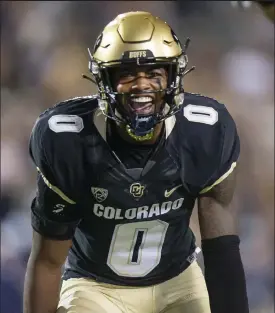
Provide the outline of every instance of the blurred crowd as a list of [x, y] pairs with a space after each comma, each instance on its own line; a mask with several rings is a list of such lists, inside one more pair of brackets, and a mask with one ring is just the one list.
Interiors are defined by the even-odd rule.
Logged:
[[[241, 155], [239, 165], [239, 179], [234, 204], [238, 212], [239, 230], [241, 238], [241, 250], [246, 273], [251, 313], [274, 313], [274, 116], [274, 25], [266, 19], [259, 8], [255, 4], [248, 10], [233, 9], [229, 1], [182, 1], [26, 1], [2, 1], [1, 6], [1, 206], [0, 210], [1, 226], [1, 313], [22, 313], [22, 293], [26, 264], [31, 246], [32, 232], [30, 221], [30, 203], [36, 192], [36, 170], [28, 154], [28, 142], [31, 131], [37, 117], [42, 111], [60, 101], [77, 96], [93, 94], [96, 90], [91, 83], [82, 79], [81, 74], [87, 72], [88, 59], [87, 48], [92, 48], [97, 37], [104, 26], [118, 14], [132, 10], [148, 11], [159, 16], [168, 22], [182, 42], [188, 37], [192, 38], [188, 53], [190, 65], [195, 65], [197, 69], [185, 78], [185, 90], [213, 97], [226, 104], [237, 124], [241, 140]], [[200, 240], [196, 213], [195, 209], [192, 221], [192, 227]]]

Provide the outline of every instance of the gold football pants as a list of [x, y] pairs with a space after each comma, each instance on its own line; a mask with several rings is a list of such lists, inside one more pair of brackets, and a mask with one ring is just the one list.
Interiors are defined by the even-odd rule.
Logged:
[[61, 289], [60, 300], [58, 307], [57, 313], [211, 313], [209, 303], [208, 294], [204, 277], [200, 267], [195, 260], [185, 271], [176, 277], [155, 286], [143, 287], [131, 287], [117, 286], [103, 283], [99, 283], [87, 278], [75, 278], [64, 281]]

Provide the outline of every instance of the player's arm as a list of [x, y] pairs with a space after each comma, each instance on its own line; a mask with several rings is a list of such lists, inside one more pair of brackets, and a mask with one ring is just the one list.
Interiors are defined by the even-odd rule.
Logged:
[[234, 169], [232, 173], [227, 176], [224, 180], [212, 188], [207, 192], [201, 193], [198, 199], [199, 215], [199, 220], [202, 239], [210, 239], [223, 236], [230, 235], [237, 235], [237, 228], [235, 214], [232, 204], [231, 205], [235, 189], [237, 173], [237, 169]]
[[240, 240], [238, 236], [236, 224], [236, 215], [231, 202], [234, 194], [237, 173], [236, 169], [222, 181], [207, 192], [201, 194], [198, 200], [198, 207], [199, 221], [202, 239], [202, 249], [204, 257], [206, 283], [208, 288], [212, 313], [249, 313], [246, 287], [245, 276], [239, 248]]
[[75, 203], [70, 199], [66, 197], [58, 187], [51, 185], [46, 178], [39, 174], [38, 179], [38, 189], [36, 197], [32, 204], [32, 218], [33, 236], [32, 247], [27, 267], [24, 289], [24, 313], [55, 313], [58, 305], [61, 276], [61, 271], [69, 250], [74, 232], [80, 220], [80, 213]]
[[[210, 138], [209, 145], [205, 145], [209, 156], [209, 163], [204, 165], [212, 169], [210, 177], [202, 186], [198, 198], [198, 210], [199, 222], [202, 240], [202, 250], [204, 258], [205, 272], [205, 276], [210, 299], [211, 313], [249, 313], [246, 287], [245, 276], [239, 248], [240, 241], [237, 230], [236, 215], [238, 215], [232, 202], [236, 184], [237, 172], [237, 164], [240, 152], [240, 141], [235, 123], [228, 111], [225, 108], [219, 111], [219, 117], [215, 128], [211, 127], [206, 128], [204, 135], [205, 141]], [[209, 130], [208, 137], [206, 131]]]
[[[56, 142], [56, 136], [52, 137], [48, 131], [47, 124], [40, 120], [36, 125], [31, 136], [30, 145], [30, 153], [33, 160], [38, 169], [37, 190], [36, 196], [32, 203], [31, 210], [31, 218], [33, 233], [32, 249], [29, 257], [25, 279], [24, 290], [24, 313], [55, 313], [58, 305], [61, 276], [61, 271], [71, 245], [71, 241], [75, 230], [82, 217], [80, 209], [65, 189], [68, 189], [69, 179], [65, 176], [64, 169], [60, 170], [58, 160], [63, 157], [58, 149], [58, 142]], [[57, 160], [57, 164], [55, 166], [55, 160]], [[68, 184], [65, 187], [64, 182]], [[64, 165], [65, 160], [61, 163]]]
[[33, 239], [31, 253], [28, 262], [24, 287], [24, 313], [54, 313], [56, 312], [59, 299], [59, 295], [61, 275], [61, 270], [71, 244], [71, 240], [53, 240], [43, 236], [33, 230]]

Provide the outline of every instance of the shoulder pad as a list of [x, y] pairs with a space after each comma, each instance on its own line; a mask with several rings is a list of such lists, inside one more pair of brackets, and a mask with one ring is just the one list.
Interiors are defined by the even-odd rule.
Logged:
[[45, 115], [64, 114], [73, 114], [78, 115], [84, 112], [85, 113], [88, 111], [92, 111], [96, 109], [98, 105], [97, 95], [92, 95], [94, 96], [90, 96], [76, 97], [66, 100], [60, 102], [49, 108], [40, 114], [39, 118], [41, 118], [45, 116]]
[[72, 140], [73, 135], [78, 134], [83, 130], [85, 117], [90, 114], [96, 109], [98, 104], [96, 96], [88, 96], [86, 97], [78, 97], [66, 100], [59, 103], [48, 109], [41, 114], [36, 121], [31, 133], [30, 143], [32, 148], [33, 148], [32, 153], [44, 150], [45, 151], [53, 149], [55, 145], [66, 145], [67, 142]]
[[201, 95], [186, 93], [183, 108], [176, 116], [177, 120], [176, 127], [180, 157], [183, 163], [183, 172], [182, 174], [186, 182], [196, 187], [198, 191], [212, 184], [228, 171], [237, 160], [240, 152], [239, 139], [235, 123], [225, 105], [212, 98], [205, 97]]
[[[83, 159], [83, 153], [82, 137], [90, 130], [90, 116], [97, 108], [97, 101], [96, 97], [80, 97], [67, 100], [60, 103], [42, 113], [37, 120], [32, 130], [30, 138], [29, 147], [30, 155], [39, 171], [53, 184], [55, 183], [62, 187], [65, 192], [68, 187], [72, 169], [77, 170]], [[71, 190], [66, 194], [72, 194]], [[78, 174], [81, 175], [81, 169]]]
[[184, 107], [188, 105], [189, 104], [193, 104], [203, 106], [209, 106], [214, 108], [217, 110], [221, 110], [225, 109], [226, 111], [226, 105], [213, 98], [208, 97], [200, 94], [192, 93], [185, 93], [184, 102]]

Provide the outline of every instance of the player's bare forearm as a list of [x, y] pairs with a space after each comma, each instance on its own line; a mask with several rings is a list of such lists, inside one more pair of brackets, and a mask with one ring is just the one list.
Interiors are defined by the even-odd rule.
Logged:
[[46, 262], [38, 261], [33, 260], [30, 258], [27, 269], [25, 281], [24, 292], [24, 313], [55, 313], [57, 309], [59, 295], [61, 272], [61, 267], [53, 267], [49, 266]]
[[39, 235], [38, 233], [34, 232], [32, 249], [27, 268], [24, 287], [24, 313], [55, 313], [57, 309], [59, 297], [61, 274], [61, 270], [71, 244], [71, 241], [57, 241], [46, 239]]

